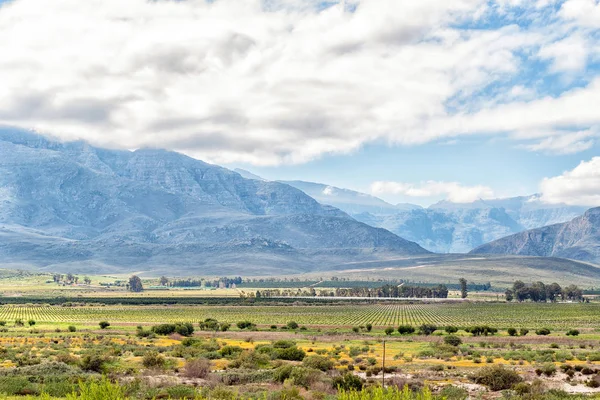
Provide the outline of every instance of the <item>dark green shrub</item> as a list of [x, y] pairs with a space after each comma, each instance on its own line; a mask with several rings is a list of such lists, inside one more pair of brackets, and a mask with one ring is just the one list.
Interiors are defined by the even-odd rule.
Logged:
[[447, 326], [443, 329], [449, 334], [452, 334], [458, 332], [458, 327], [452, 326]]
[[509, 328], [508, 327], [507, 332], [509, 335], [510, 336], [516, 336], [518, 332], [517, 329], [513, 328]]
[[494, 391], [506, 390], [511, 388], [522, 380], [518, 373], [511, 369], [508, 369], [500, 365], [494, 366], [482, 367], [473, 377], [474, 381], [479, 384], [486, 386], [491, 390]]
[[333, 383], [333, 387], [339, 390], [348, 391], [358, 391], [362, 390], [363, 386], [363, 381], [357, 376], [351, 373], [347, 373], [341, 376], [334, 378]]
[[445, 343], [452, 346], [458, 346], [462, 344], [462, 341], [460, 337], [453, 335], [449, 335], [445, 337], [444, 338], [444, 343]]
[[426, 336], [430, 335], [436, 331], [438, 329], [436, 325], [430, 324], [424, 324], [419, 327], [419, 333]]
[[576, 329], [571, 329], [566, 332], [567, 337], [568, 336], [578, 336], [580, 333], [580, 331]]
[[529, 330], [525, 328], [521, 328], [520, 331], [520, 336], [526, 336], [529, 332]]
[[165, 363], [166, 362], [164, 357], [157, 352], [155, 351], [150, 351], [145, 354], [142, 360], [142, 363], [144, 367], [149, 368], [160, 368], [164, 367]]
[[110, 323], [107, 321], [103, 321], [99, 322], [99, 325], [101, 329], [105, 329], [110, 326]]
[[237, 346], [229, 345], [225, 345], [227, 346], [222, 347], [219, 351], [222, 357], [231, 357], [236, 356], [242, 352], [243, 350], [241, 347]]
[[535, 331], [536, 335], [540, 335], [545, 336], [550, 334], [551, 333], [550, 329], [546, 328], [540, 328]]
[[278, 340], [273, 343], [273, 347], [275, 348], [282, 349], [288, 348], [296, 346], [296, 342], [291, 340]]
[[387, 327], [387, 329], [386, 327], [384, 331], [385, 333], [385, 334], [389, 336], [390, 335], [394, 332], [394, 328], [392, 327]]
[[306, 354], [303, 350], [298, 348], [296, 346], [282, 349], [276, 349], [275, 353], [275, 357], [278, 359], [292, 361], [302, 361], [306, 355]]
[[292, 330], [298, 329], [299, 327], [299, 326], [295, 321], [291, 321], [287, 323], [287, 327]]
[[333, 369], [334, 365], [333, 361], [326, 357], [317, 355], [311, 355], [303, 359], [303, 365], [308, 368], [317, 369], [323, 371], [327, 371]]
[[68, 328], [68, 331], [71, 332], [76, 332], [77, 330], [77, 329], [74, 325], [70, 325]]
[[415, 332], [415, 328], [409, 325], [401, 325], [398, 327], [398, 331], [401, 335], [405, 335], [412, 334]]
[[236, 324], [238, 328], [242, 330], [247, 329], [253, 329], [257, 326], [255, 324], [249, 321], [241, 321]]
[[81, 359], [80, 364], [80, 368], [85, 371], [88, 371], [101, 373], [105, 372], [105, 368], [106, 364], [109, 360], [109, 358], [105, 356], [102, 356], [98, 354], [85, 354]]

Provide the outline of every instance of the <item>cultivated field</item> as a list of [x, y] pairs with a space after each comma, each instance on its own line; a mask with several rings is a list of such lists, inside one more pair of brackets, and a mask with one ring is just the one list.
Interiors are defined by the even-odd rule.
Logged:
[[600, 328], [600, 303], [559, 303], [555, 304], [515, 303], [449, 303], [415, 304], [399, 303], [353, 304], [347, 301], [347, 304], [287, 305], [228, 305], [224, 306], [178, 305], [129, 306], [119, 305], [39, 305], [25, 304], [0, 306], [0, 320], [11, 321], [20, 318], [24, 320], [32, 319], [40, 323], [68, 324], [73, 323], [94, 324], [104, 319], [117, 324], [147, 324], [188, 321], [196, 323], [210, 317], [231, 324], [245, 319], [259, 325], [284, 324], [292, 320], [302, 325], [324, 327], [350, 327], [371, 324], [377, 327], [396, 326], [406, 324], [416, 326], [427, 323], [442, 326], [452, 325], [460, 327], [484, 324], [502, 329], [526, 327], [532, 329], [543, 327], [559, 330], [564, 330], [574, 327], [590, 330]]

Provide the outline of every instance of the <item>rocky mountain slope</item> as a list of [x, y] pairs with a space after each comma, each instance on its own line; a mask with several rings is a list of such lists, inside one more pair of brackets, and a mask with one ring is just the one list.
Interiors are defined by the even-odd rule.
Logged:
[[481, 246], [473, 250], [472, 253], [481, 254], [491, 254], [541, 256], [559, 257], [584, 261], [600, 264], [600, 207], [589, 209], [584, 215], [565, 223], [556, 224], [523, 232], [503, 238]]
[[269, 272], [275, 270], [279, 273], [304, 271], [342, 261], [378, 259], [427, 253], [424, 249], [389, 232], [357, 221], [338, 209], [320, 204], [303, 192], [283, 183], [246, 179], [235, 172], [172, 152], [157, 150], [119, 151], [95, 148], [81, 142], [60, 143], [22, 132], [0, 131], [0, 263], [13, 265], [32, 264], [57, 270], [93, 270], [101, 265], [106, 271], [151, 269], [179, 273], [223, 273], [244, 268], [246, 273]]
[[298, 181], [286, 181], [286, 183], [303, 191], [323, 204], [328, 204], [339, 208], [358, 220], [372, 226], [384, 228], [433, 252], [442, 253], [465, 253], [483, 244], [518, 232], [551, 224], [567, 221], [586, 212], [586, 207], [562, 205], [552, 205], [541, 203], [535, 195], [493, 200], [483, 200], [461, 204], [443, 201], [426, 208], [409, 204], [393, 205], [371, 195], [317, 183]]

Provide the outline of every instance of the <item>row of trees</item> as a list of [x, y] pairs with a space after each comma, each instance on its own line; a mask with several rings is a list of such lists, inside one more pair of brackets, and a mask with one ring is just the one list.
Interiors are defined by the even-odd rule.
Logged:
[[[63, 274], [54, 274], [53, 277], [53, 281], [58, 284], [76, 284], [78, 283], [80, 278], [72, 273], [69, 273], [65, 275]], [[91, 280], [89, 277], [85, 276], [83, 280], [84, 284], [91, 284]]]
[[400, 298], [404, 297], [421, 298], [448, 298], [448, 288], [444, 285], [440, 285], [433, 287], [428, 287], [401, 285], [400, 286], [390, 285], [386, 285], [379, 288], [358, 287], [354, 288], [338, 288], [334, 290], [315, 290], [314, 288], [293, 290], [267, 289], [256, 292], [256, 298], [267, 297], [292, 297], [296, 296], [309, 297], [354, 297], [377, 298]]
[[535, 282], [529, 285], [519, 280], [514, 282], [513, 287], [505, 292], [506, 301], [512, 301], [514, 300], [520, 302], [529, 300], [535, 302], [554, 302], [560, 299], [562, 300], [583, 301], [584, 299], [582, 290], [573, 284], [563, 288], [557, 283], [545, 284], [542, 282]]

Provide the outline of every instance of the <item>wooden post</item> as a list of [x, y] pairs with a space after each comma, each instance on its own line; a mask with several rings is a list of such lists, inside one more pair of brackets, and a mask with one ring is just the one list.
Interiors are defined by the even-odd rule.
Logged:
[[386, 342], [387, 341], [383, 340], [383, 350], [382, 369], [382, 386], [385, 387], [385, 370], [386, 352]]

